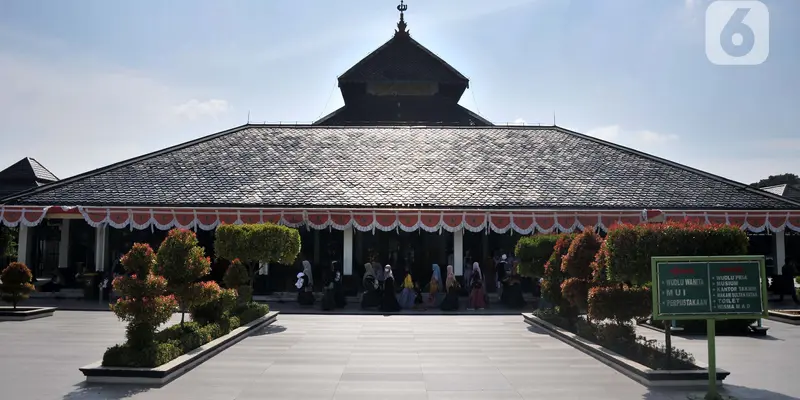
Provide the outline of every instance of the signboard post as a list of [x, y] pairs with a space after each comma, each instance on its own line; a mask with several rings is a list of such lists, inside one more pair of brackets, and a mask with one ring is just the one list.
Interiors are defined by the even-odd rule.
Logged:
[[767, 316], [768, 310], [767, 306], [765, 260], [763, 256], [716, 256], [712, 257], [653, 257], [651, 261], [653, 290], [653, 320], [692, 320], [705, 319], [707, 323], [709, 383], [706, 399], [720, 399], [716, 386], [715, 321], [727, 319], [759, 319]]

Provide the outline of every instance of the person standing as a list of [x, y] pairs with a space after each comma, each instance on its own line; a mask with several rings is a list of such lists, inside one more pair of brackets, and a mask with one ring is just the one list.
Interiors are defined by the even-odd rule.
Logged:
[[430, 280], [429, 286], [429, 290], [428, 303], [429, 307], [434, 307], [436, 306], [439, 288], [444, 288], [441, 281], [441, 275], [440, 268], [438, 264], [432, 264], [432, 274]]
[[471, 283], [471, 291], [469, 297], [469, 303], [468, 310], [476, 310], [474, 309], [483, 310], [485, 307], [484, 282], [482, 273], [478, 261], [473, 264], [472, 280]]
[[391, 265], [386, 265], [384, 269], [384, 275], [385, 277], [383, 293], [381, 303], [380, 310], [384, 312], [395, 312], [400, 311], [400, 306], [397, 300], [394, 287], [394, 279]]
[[778, 300], [782, 302], [785, 294], [790, 294], [795, 304], [800, 304], [800, 300], [798, 298], [797, 289], [795, 286], [795, 277], [799, 274], [795, 260], [790, 260], [783, 266], [780, 277], [783, 283], [781, 293]]
[[367, 263], [364, 265], [365, 269], [365, 273], [362, 282], [363, 290], [364, 290], [361, 303], [361, 307], [365, 309], [368, 308], [379, 307], [381, 299], [378, 293], [378, 282], [375, 276], [373, 267], [371, 263]]
[[313, 293], [313, 280], [311, 264], [307, 259], [302, 262], [303, 267], [303, 271], [297, 275], [298, 279], [296, 286], [298, 289], [298, 305], [313, 305], [315, 301]]
[[324, 289], [324, 293], [323, 298], [321, 303], [321, 307], [323, 311], [329, 311], [333, 310], [336, 306], [335, 291], [335, 282], [336, 266], [337, 262], [333, 261], [328, 269], [325, 273], [323, 277]]
[[445, 283], [446, 293], [445, 299], [442, 302], [440, 308], [444, 311], [456, 311], [459, 307], [459, 286], [454, 274], [452, 265], [447, 265], [447, 275]]

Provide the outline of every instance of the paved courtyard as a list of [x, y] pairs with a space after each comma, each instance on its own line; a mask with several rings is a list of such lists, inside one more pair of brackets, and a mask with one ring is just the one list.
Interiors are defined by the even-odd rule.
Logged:
[[[248, 338], [162, 388], [138, 388], [110, 385], [85, 386], [77, 367], [99, 360], [104, 349], [122, 339], [124, 327], [110, 312], [80, 312], [60, 311], [52, 318], [33, 321], [0, 323], [0, 397], [11, 399], [53, 400], [64, 399], [309, 399], [489, 399], [493, 400], [516, 399], [686, 399], [682, 392], [651, 391], [578, 351], [524, 324], [520, 316], [445, 316], [281, 315], [276, 324]], [[772, 328], [776, 335], [791, 335], [773, 340], [746, 338], [720, 338], [719, 343], [727, 349], [720, 352], [720, 366], [733, 371], [731, 381], [739, 399], [793, 399], [800, 395], [800, 385], [792, 385], [800, 340], [789, 325]], [[754, 360], [760, 366], [738, 372], [742, 358]], [[766, 355], [753, 358], [748, 348]], [[704, 359], [705, 352], [696, 351], [698, 359]], [[780, 377], [790, 378], [780, 385]]]

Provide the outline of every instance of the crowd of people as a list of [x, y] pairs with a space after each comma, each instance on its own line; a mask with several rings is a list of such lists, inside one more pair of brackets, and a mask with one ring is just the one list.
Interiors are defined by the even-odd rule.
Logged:
[[[502, 304], [512, 308], [522, 308], [525, 304], [521, 282], [521, 278], [516, 271], [515, 265], [504, 254], [495, 265], [497, 280], [489, 282], [483, 272], [479, 262], [473, 262], [465, 267], [462, 282], [456, 278], [453, 265], [447, 265], [444, 280], [439, 264], [431, 264], [430, 274], [423, 277], [414, 277], [408, 267], [403, 268], [402, 275], [396, 279], [394, 270], [391, 265], [382, 266], [377, 260], [364, 264], [364, 272], [360, 287], [360, 307], [367, 310], [373, 309], [388, 313], [404, 310], [416, 310], [439, 309], [445, 311], [456, 311], [462, 307], [460, 296], [466, 295], [466, 311], [486, 309], [488, 303], [487, 284], [495, 284]], [[343, 285], [343, 272], [339, 263], [334, 261], [323, 275], [323, 295], [321, 301], [321, 310], [328, 311], [345, 307], [346, 301]], [[303, 269], [297, 276], [298, 304], [311, 307], [316, 301], [313, 290], [313, 276], [310, 261], [302, 261]]]

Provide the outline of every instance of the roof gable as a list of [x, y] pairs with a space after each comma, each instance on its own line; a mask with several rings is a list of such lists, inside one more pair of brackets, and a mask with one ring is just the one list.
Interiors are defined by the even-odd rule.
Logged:
[[108, 206], [118, 205], [332, 207], [388, 207], [543, 209], [577, 208], [582, 209], [788, 209], [800, 209], [800, 204], [750, 187], [557, 127], [346, 127], [247, 125], [52, 184], [14, 198], [9, 204]]
[[417, 81], [462, 84], [468, 87], [468, 79], [449, 64], [415, 40], [406, 32], [397, 32], [394, 37], [353, 66], [339, 77], [339, 84], [353, 82], [384, 82]]

